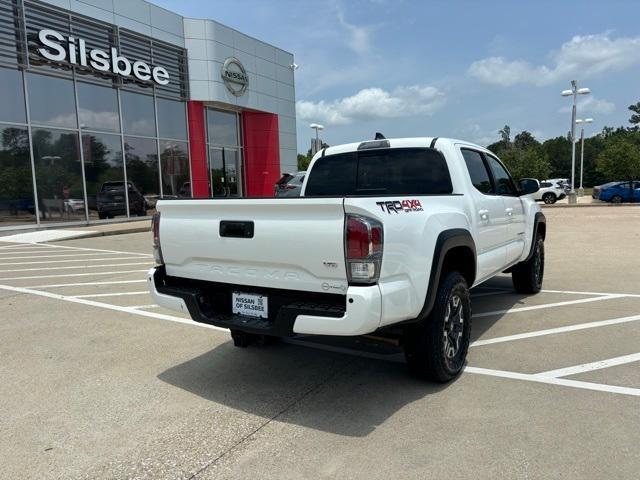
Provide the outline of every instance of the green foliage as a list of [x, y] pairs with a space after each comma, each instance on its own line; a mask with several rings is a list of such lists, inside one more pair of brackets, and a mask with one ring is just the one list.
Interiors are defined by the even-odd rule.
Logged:
[[548, 178], [551, 170], [548, 158], [540, 148], [534, 145], [526, 148], [511, 148], [502, 152], [501, 159], [516, 181], [522, 178], [530, 178], [543, 179]]
[[297, 154], [297, 165], [298, 171], [306, 171], [311, 160], [311, 156], [301, 154]]
[[[507, 126], [499, 130], [500, 140], [486, 147], [503, 160], [515, 178], [530, 177], [541, 179], [548, 178], [571, 178], [571, 140], [569, 136], [560, 136], [546, 140], [541, 145], [529, 131], [523, 131], [515, 135], [511, 142], [511, 129]], [[592, 186], [612, 181], [629, 179], [628, 173], [634, 164], [633, 158], [640, 153], [640, 102], [628, 107], [630, 111], [635, 112], [631, 117], [630, 122], [633, 126], [629, 128], [605, 126], [600, 133], [584, 139], [584, 186]], [[581, 149], [581, 142], [576, 142], [576, 184], [579, 184]], [[618, 165], [614, 159], [616, 155], [623, 156]], [[636, 179], [640, 178], [640, 174], [634, 174]]]
[[631, 130], [637, 131], [640, 129], [640, 102], [638, 102], [634, 104], [629, 106], [628, 109], [632, 112], [634, 112], [631, 116], [628, 122], [632, 124]]
[[608, 142], [604, 149], [597, 155], [597, 170], [611, 179], [615, 179], [634, 180], [640, 178], [640, 150], [637, 144], [630, 140], [622, 137], [617, 137]]

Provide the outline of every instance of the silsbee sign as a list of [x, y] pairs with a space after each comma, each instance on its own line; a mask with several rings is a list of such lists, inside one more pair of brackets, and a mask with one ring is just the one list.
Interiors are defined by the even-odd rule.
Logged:
[[71, 36], [67, 38], [55, 30], [44, 29], [38, 32], [38, 39], [45, 48], [39, 48], [38, 52], [46, 59], [57, 62], [66, 61], [72, 64], [91, 68], [103, 72], [109, 72], [126, 77], [133, 76], [142, 81], [153, 81], [160, 85], [167, 85], [169, 81], [169, 74], [165, 68], [159, 66], [151, 67], [146, 62], [139, 60], [132, 62], [125, 57], [118, 54], [117, 48], [112, 47], [109, 53], [99, 49], [87, 50], [86, 43], [84, 39], [77, 39]]

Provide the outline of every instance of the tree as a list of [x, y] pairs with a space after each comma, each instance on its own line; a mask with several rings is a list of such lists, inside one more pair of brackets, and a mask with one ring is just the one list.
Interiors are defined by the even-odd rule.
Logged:
[[540, 144], [530, 132], [525, 130], [515, 136], [513, 144], [515, 148], [522, 149], [526, 149], [532, 147], [536, 147], [540, 145]]
[[629, 121], [632, 125], [629, 130], [636, 131], [640, 130], [640, 102], [638, 102], [629, 106], [627, 110], [634, 112], [630, 117]]
[[551, 168], [549, 161], [547, 157], [540, 148], [531, 147], [526, 149], [520, 149], [514, 148], [507, 150], [502, 153], [501, 159], [504, 163], [511, 174], [517, 180], [523, 178], [530, 178], [543, 179], [548, 178]]
[[309, 156], [301, 154], [297, 154], [297, 165], [298, 171], [304, 171], [307, 169], [311, 159]]
[[499, 133], [501, 137], [501, 141], [507, 146], [511, 143], [510, 136], [511, 130], [508, 125], [506, 125], [497, 133]]
[[597, 157], [597, 169], [606, 176], [609, 180], [620, 179], [632, 181], [636, 179], [640, 178], [640, 151], [636, 145], [627, 139], [618, 137], [611, 139]]

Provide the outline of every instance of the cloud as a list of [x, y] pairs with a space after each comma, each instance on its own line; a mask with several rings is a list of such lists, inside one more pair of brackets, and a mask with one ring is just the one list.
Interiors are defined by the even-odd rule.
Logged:
[[351, 96], [327, 102], [323, 100], [318, 102], [306, 101], [298, 101], [296, 105], [297, 115], [300, 120], [321, 122], [331, 125], [343, 125], [357, 121], [388, 118], [396, 118], [420, 115], [430, 115], [445, 103], [446, 99], [445, 94], [433, 86], [399, 86], [390, 92], [380, 88], [370, 88], [364, 89]]
[[547, 85], [560, 81], [570, 80], [574, 77], [585, 78], [604, 72], [619, 71], [640, 63], [640, 37], [629, 37], [612, 39], [609, 33], [581, 36], [575, 36], [569, 41], [561, 45], [560, 49], [549, 54], [552, 65], [534, 65], [522, 60], [509, 61], [503, 57], [490, 57], [473, 62], [468, 70], [468, 74], [485, 83], [501, 86], [510, 86], [523, 83], [540, 86]]
[[371, 35], [373, 28], [369, 26], [358, 26], [347, 22], [342, 11], [339, 8], [337, 15], [340, 25], [345, 29], [348, 34], [347, 40], [347, 44], [352, 50], [360, 55], [365, 55], [370, 52]]
[[[600, 114], [605, 115], [613, 113], [615, 110], [615, 104], [606, 100], [597, 98], [591, 95], [581, 99], [579, 95], [577, 112], [581, 115], [584, 113], [591, 114]], [[570, 105], [566, 105], [559, 110], [560, 113], [569, 113], [572, 108]]]

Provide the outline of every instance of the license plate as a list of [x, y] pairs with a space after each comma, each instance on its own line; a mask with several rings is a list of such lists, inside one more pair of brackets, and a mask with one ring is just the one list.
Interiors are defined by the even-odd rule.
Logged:
[[262, 295], [241, 293], [242, 292], [232, 292], [232, 312], [235, 314], [264, 318], [268, 318], [268, 298]]

